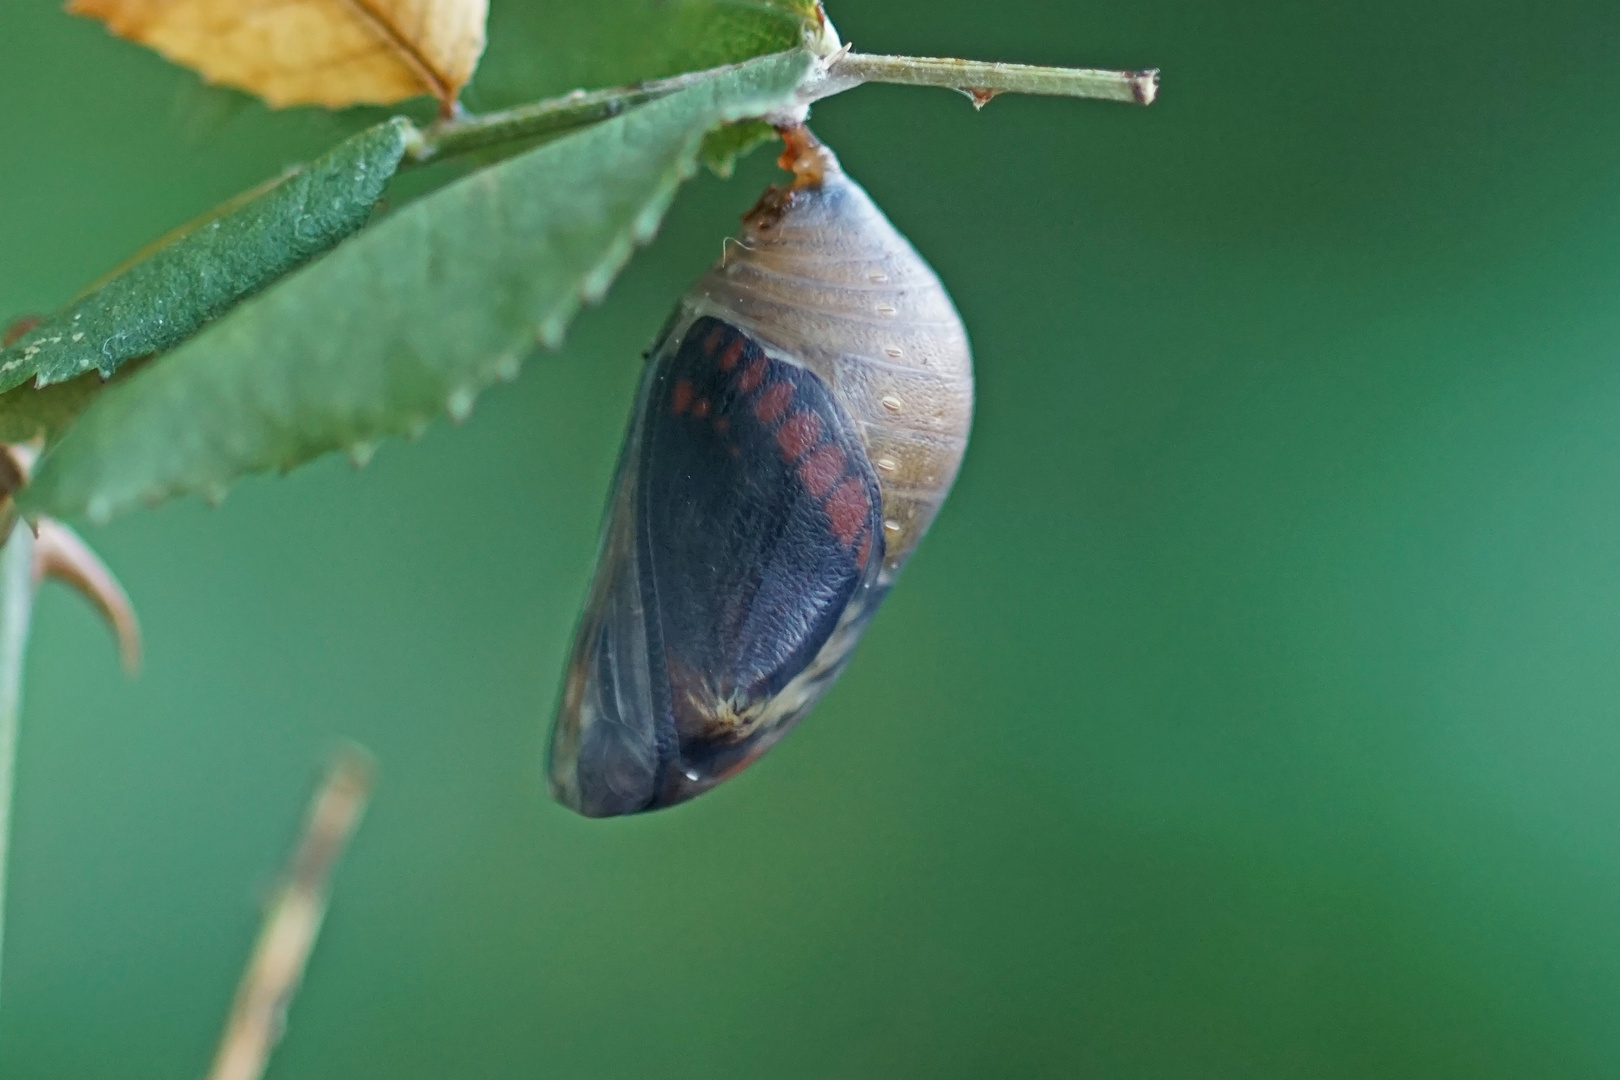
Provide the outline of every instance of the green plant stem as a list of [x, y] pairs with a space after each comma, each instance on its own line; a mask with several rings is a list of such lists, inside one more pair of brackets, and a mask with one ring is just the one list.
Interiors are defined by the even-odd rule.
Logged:
[[[1158, 72], [1059, 68], [950, 59], [845, 53], [828, 59], [826, 69], [805, 86], [805, 102], [840, 93], [870, 81], [956, 89], [969, 94], [981, 105], [998, 93], [1017, 93], [1152, 104], [1158, 90]], [[463, 154], [564, 133], [615, 117], [626, 109], [669, 94], [711, 77], [714, 72], [697, 72], [630, 86], [571, 94], [505, 110], [444, 120], [424, 128], [408, 149], [405, 164], [421, 164]]]
[[1158, 93], [1158, 70], [1126, 71], [1049, 67], [940, 58], [878, 55], [848, 53], [830, 65], [829, 78], [834, 81], [876, 82], [949, 88], [987, 97], [1002, 93], [1013, 93], [1107, 100], [1150, 105]]
[[19, 520], [13, 526], [9, 539], [0, 551], [0, 950], [3, 950], [5, 908], [21, 695], [25, 656], [36, 590], [34, 575], [34, 536], [27, 524]]

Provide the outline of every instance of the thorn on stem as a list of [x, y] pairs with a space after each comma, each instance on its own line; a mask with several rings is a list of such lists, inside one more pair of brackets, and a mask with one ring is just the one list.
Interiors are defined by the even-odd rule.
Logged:
[[74, 588], [96, 607], [116, 636], [123, 668], [132, 677], [139, 670], [142, 651], [142, 640], [134, 608], [127, 594], [112, 573], [90, 547], [69, 526], [42, 516], [36, 523], [36, 539], [33, 571], [36, 584], [47, 578], [61, 580]]

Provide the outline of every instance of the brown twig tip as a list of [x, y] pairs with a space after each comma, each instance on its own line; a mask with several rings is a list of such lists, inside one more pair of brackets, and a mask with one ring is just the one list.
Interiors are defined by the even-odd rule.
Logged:
[[1145, 106], [1153, 104], [1157, 97], [1160, 84], [1160, 71], [1156, 69], [1149, 69], [1132, 73], [1130, 77], [1130, 83], [1137, 102]]
[[311, 803], [302, 835], [290, 861], [283, 884], [266, 914], [255, 948], [239, 985], [208, 1080], [259, 1080], [283, 1029], [286, 1012], [299, 984], [324, 918], [333, 868], [364, 813], [372, 782], [371, 758], [356, 747], [339, 752]]

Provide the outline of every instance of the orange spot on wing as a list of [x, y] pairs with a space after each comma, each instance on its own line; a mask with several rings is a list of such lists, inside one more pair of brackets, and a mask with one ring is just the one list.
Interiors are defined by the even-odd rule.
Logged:
[[859, 570], [864, 571], [871, 553], [872, 539], [872, 535], [869, 531], [862, 539], [857, 555], [857, 566]]
[[776, 439], [787, 461], [795, 461], [814, 448], [819, 439], [822, 425], [819, 415], [808, 411], [800, 411], [793, 414], [776, 432]]
[[801, 481], [814, 498], [820, 498], [827, 493], [843, 474], [845, 466], [844, 453], [835, 445], [827, 444], [818, 448], [799, 465], [798, 472]]
[[852, 543], [865, 523], [870, 510], [870, 504], [859, 477], [848, 477], [834, 490], [823, 505], [828, 517], [833, 534], [846, 546]]
[[760, 421], [767, 424], [774, 423], [787, 409], [793, 394], [792, 384], [785, 382], [779, 382], [766, 389], [755, 405], [754, 411]]
[[684, 413], [691, 402], [694, 395], [693, 387], [690, 381], [685, 379], [679, 379], [672, 390], [671, 412], [675, 415], [680, 415]]
[[720, 370], [729, 372], [736, 364], [744, 348], [744, 340], [740, 337], [736, 337], [720, 356], [719, 363]]
[[708, 400], [704, 398], [698, 398], [692, 408], [692, 416], [696, 419], [700, 420], [706, 418], [710, 411], [710, 404]]
[[743, 372], [738, 381], [739, 389], [745, 393], [752, 392], [764, 379], [767, 369], [767, 362], [762, 358], [756, 358]]
[[716, 324], [706, 336], [703, 343], [703, 352], [712, 355], [717, 350], [724, 335], [724, 330], [722, 326]]

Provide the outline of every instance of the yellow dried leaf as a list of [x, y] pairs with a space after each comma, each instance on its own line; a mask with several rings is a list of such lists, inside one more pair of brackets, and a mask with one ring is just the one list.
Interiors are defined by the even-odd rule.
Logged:
[[68, 11], [104, 20], [113, 33], [152, 48], [173, 61], [198, 71], [209, 81], [245, 89], [277, 107], [312, 103], [336, 108], [363, 103], [386, 104], [422, 94], [433, 94], [448, 109], [472, 74], [483, 49], [488, 0], [69, 0]]

